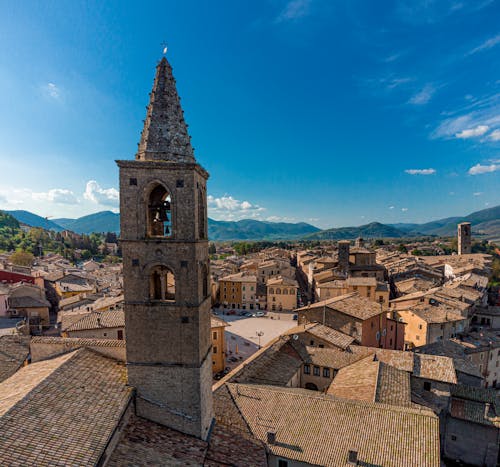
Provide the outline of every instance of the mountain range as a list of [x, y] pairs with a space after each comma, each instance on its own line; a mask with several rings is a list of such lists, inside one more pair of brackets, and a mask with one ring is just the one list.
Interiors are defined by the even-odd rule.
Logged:
[[[422, 224], [410, 224], [406, 223], [390, 224], [383, 224], [376, 222], [354, 227], [345, 227], [322, 230], [312, 225], [305, 223], [292, 223], [260, 221], [248, 219], [237, 221], [219, 221], [208, 218], [209, 238], [214, 241], [247, 240], [283, 240], [287, 239], [328, 240], [353, 239], [358, 237], [368, 238], [393, 238], [412, 237], [425, 235], [452, 236], [456, 234], [456, 225], [460, 222], [471, 222], [473, 229], [473, 234], [480, 234], [482, 238], [500, 240], [500, 205], [469, 214], [465, 216], [450, 217]], [[94, 232], [112, 232], [119, 233], [120, 215], [109, 211], [103, 211], [75, 219], [61, 218], [50, 220], [27, 211], [19, 210], [15, 211], [6, 211], [22, 223], [27, 225], [56, 231], [69, 230], [83, 234], [88, 234]]]

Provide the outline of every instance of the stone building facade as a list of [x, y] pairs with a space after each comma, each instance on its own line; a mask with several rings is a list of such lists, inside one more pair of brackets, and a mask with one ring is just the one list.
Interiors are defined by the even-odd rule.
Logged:
[[458, 240], [458, 254], [460, 255], [467, 254], [471, 254], [471, 223], [466, 222], [458, 224], [457, 230]]
[[209, 265], [207, 232], [206, 185], [208, 174], [195, 160], [170, 65], [164, 57], [158, 65], [140, 143], [135, 160], [117, 160], [120, 172], [121, 245], [123, 256], [128, 379], [130, 385], [137, 389], [136, 399], [137, 415], [206, 440], [213, 418], [212, 397], [212, 360], [211, 355]]

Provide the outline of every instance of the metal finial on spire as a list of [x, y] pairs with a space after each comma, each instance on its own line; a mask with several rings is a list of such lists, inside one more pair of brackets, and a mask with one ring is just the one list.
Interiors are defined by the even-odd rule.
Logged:
[[168, 50], [167, 44], [166, 42], [162, 42], [161, 47], [162, 45], [163, 51], [164, 52], [162, 52], [164, 56], [167, 54], [167, 50]]

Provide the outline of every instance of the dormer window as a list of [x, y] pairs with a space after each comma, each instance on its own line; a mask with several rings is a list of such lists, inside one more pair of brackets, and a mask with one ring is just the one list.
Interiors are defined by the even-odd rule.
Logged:
[[161, 185], [157, 185], [150, 193], [148, 203], [148, 236], [153, 237], [157, 237], [172, 238], [172, 202], [170, 193]]

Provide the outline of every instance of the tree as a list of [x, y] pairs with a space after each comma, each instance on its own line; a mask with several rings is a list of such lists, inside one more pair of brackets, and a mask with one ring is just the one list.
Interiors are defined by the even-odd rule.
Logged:
[[20, 250], [18, 250], [9, 257], [10, 261], [14, 264], [21, 266], [31, 266], [32, 263], [34, 259], [34, 255], [31, 253], [26, 251]]
[[210, 255], [212, 255], [216, 254], [216, 247], [214, 243], [210, 243], [208, 252], [209, 252]]
[[402, 253], [406, 253], [408, 252], [407, 248], [404, 244], [400, 243], [398, 247], [398, 251]]

